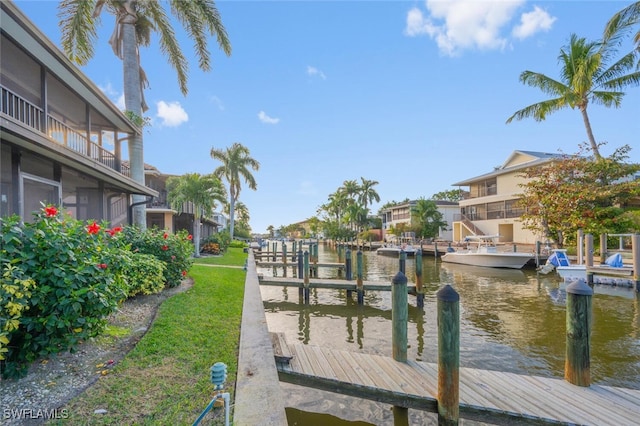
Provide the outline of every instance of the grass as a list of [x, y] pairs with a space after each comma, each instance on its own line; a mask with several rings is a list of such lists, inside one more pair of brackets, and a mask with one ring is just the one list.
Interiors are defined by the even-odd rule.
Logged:
[[193, 259], [195, 264], [219, 265], [243, 266], [247, 258], [247, 254], [243, 252], [243, 248], [230, 248], [221, 256], [205, 256]]
[[[228, 368], [228, 377], [225, 390], [233, 394], [234, 380], [236, 373], [245, 273], [241, 268], [212, 268], [194, 264], [189, 273], [195, 282], [192, 288], [168, 299], [161, 305], [157, 316], [151, 328], [140, 341], [110, 373], [65, 407], [70, 416], [63, 424], [120, 425], [173, 425], [192, 424], [210, 401], [214, 393], [210, 377], [210, 367], [216, 362], [224, 362]], [[243, 265], [247, 255], [240, 249], [231, 248], [223, 257], [215, 258], [222, 264]], [[201, 424], [224, 424], [224, 410], [217, 409], [213, 414], [209, 413]], [[107, 414], [94, 415], [95, 409], [107, 409]]]

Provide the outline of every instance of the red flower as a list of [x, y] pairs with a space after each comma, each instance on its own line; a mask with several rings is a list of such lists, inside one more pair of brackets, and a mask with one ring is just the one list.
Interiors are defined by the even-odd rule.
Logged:
[[106, 231], [109, 235], [113, 237], [116, 234], [122, 231], [123, 229], [123, 228], [119, 226], [112, 229], [106, 230]]
[[169, 249], [170, 248], [166, 245], [164, 245], [160, 248], [165, 251]]
[[99, 232], [100, 228], [100, 226], [94, 221], [93, 223], [87, 226], [87, 232], [90, 234], [96, 234]]
[[187, 239], [190, 240], [194, 239], [193, 238], [193, 236], [192, 235], [188, 235]]
[[182, 275], [183, 277], [187, 275], [187, 272], [183, 270], [182, 273]]
[[105, 269], [109, 266], [107, 264], [103, 263], [99, 264], [96, 266], [101, 269]]
[[168, 237], [168, 233], [165, 232], [163, 236], [164, 239], [167, 239]]
[[47, 206], [44, 210], [46, 217], [55, 217], [58, 213], [58, 211], [56, 207], [50, 206], [48, 208]]

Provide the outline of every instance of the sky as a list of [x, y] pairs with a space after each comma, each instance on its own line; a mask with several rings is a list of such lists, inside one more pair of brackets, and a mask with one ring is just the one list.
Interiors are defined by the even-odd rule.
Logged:
[[[222, 149], [240, 142], [261, 165], [253, 174], [258, 186], [254, 192], [243, 182], [240, 199], [249, 209], [252, 232], [264, 233], [271, 224], [275, 229], [316, 216], [318, 209], [347, 180], [373, 179], [381, 201], [370, 206], [374, 214], [386, 202], [430, 197], [437, 192], [458, 189], [451, 184], [486, 173], [503, 164], [514, 150], [575, 154], [588, 137], [579, 111], [568, 109], [549, 115], [544, 122], [528, 119], [505, 124], [513, 113], [550, 96], [519, 82], [520, 73], [528, 69], [559, 80], [558, 54], [573, 33], [592, 41], [600, 38], [607, 20], [631, 1], [531, 1], [525, 0], [451, 1], [266, 1], [220, 0], [216, 3], [233, 48], [228, 58], [212, 36], [209, 41], [213, 70], [201, 72], [191, 41], [176, 20], [173, 26], [189, 64], [188, 96], [181, 94], [175, 73], [160, 50], [155, 36], [150, 47], [141, 49], [141, 62], [151, 85], [145, 92], [150, 122], [144, 133], [144, 160], [166, 174], [211, 173], [220, 163], [210, 157], [211, 148]], [[588, 111], [596, 140], [605, 143], [600, 152], [606, 156], [625, 143], [632, 147], [629, 161], [640, 162], [640, 88], [629, 88], [619, 109], [590, 104]], [[92, 60], [80, 69], [118, 105], [124, 108], [121, 64], [107, 43], [114, 25], [112, 16], [103, 14]], [[61, 35], [57, 17], [57, 0], [19, 0], [14, 3], [59, 47]], [[621, 46], [620, 54], [631, 51], [630, 39]]]

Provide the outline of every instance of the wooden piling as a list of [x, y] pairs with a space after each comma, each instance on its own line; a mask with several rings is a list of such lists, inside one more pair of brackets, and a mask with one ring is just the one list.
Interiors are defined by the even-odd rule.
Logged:
[[422, 259], [422, 249], [417, 249], [415, 256], [415, 264], [416, 286], [416, 299], [417, 307], [422, 308], [424, 307], [424, 300], [423, 281], [422, 274], [423, 270]]
[[[407, 287], [407, 279], [403, 272], [398, 272], [394, 277], [392, 281], [392, 347], [393, 359], [400, 362], [407, 362], [407, 357], [408, 304]], [[408, 409], [400, 406], [393, 406], [394, 425], [408, 425]]]
[[584, 233], [582, 229], [577, 230], [577, 258], [578, 264], [584, 264], [585, 260], [584, 259]]
[[459, 306], [459, 294], [448, 284], [437, 292], [438, 352], [438, 425], [457, 425], [459, 418], [459, 343], [460, 339]]
[[360, 249], [357, 253], [357, 302], [359, 305], [363, 305], [364, 301], [363, 277], [363, 254]]
[[633, 279], [635, 283], [636, 292], [640, 292], [640, 234], [635, 234], [631, 236], [632, 250], [633, 264], [632, 262], [633, 272]]
[[348, 280], [352, 280], [352, 257], [351, 259], [352, 254], [351, 251], [348, 247], [345, 252], [345, 279]]
[[401, 250], [399, 254], [399, 271], [403, 273], [404, 274], [406, 274], [406, 260], [407, 256], [405, 251], [403, 250]]
[[303, 282], [304, 286], [303, 293], [304, 303], [307, 304], [309, 303], [309, 276], [310, 272], [309, 263], [309, 252], [305, 250], [304, 255], [304, 275]]
[[273, 255], [272, 259], [274, 263], [276, 260], [277, 244], [277, 242], [273, 242]]
[[601, 235], [600, 233], [600, 263], [605, 265], [606, 261], [608, 249], [607, 244], [607, 235], [606, 233], [602, 233]]
[[590, 343], [592, 316], [592, 301], [593, 289], [581, 280], [576, 280], [567, 286], [566, 291], [566, 337], [565, 380], [575, 385], [586, 387], [590, 386]]
[[283, 242], [282, 245], [282, 257], [284, 265], [285, 272], [286, 272], [287, 262], [287, 247], [286, 243]]
[[584, 237], [585, 254], [586, 258], [585, 260], [585, 264], [587, 268], [587, 284], [593, 284], [593, 272], [589, 272], [589, 268], [593, 266], [593, 254], [594, 256], [593, 235], [591, 234], [586, 234]]
[[408, 313], [407, 279], [404, 273], [398, 272], [394, 277], [392, 281], [392, 337], [393, 357], [396, 361], [407, 362], [407, 335]]
[[297, 249], [297, 242], [295, 239], [292, 244], [292, 255], [291, 260], [292, 262], [296, 262], [297, 261], [296, 257]]

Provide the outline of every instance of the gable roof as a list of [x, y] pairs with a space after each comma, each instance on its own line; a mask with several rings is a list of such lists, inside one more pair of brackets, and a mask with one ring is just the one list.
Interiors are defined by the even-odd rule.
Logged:
[[497, 167], [491, 172], [455, 183], [451, 186], [467, 186], [475, 182], [495, 177], [504, 174], [544, 164], [554, 160], [565, 158], [566, 154], [559, 154], [520, 150], [514, 150], [501, 166]]

